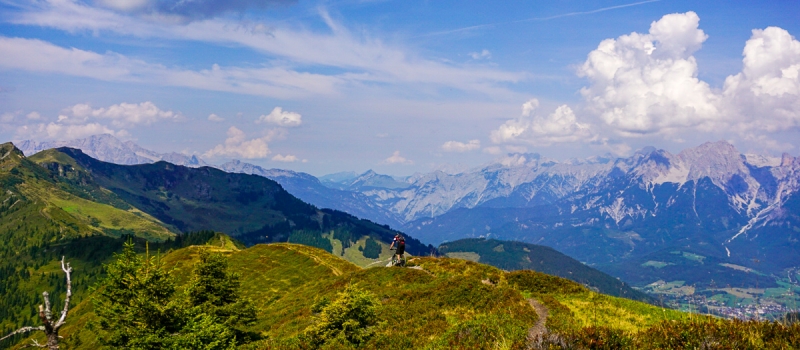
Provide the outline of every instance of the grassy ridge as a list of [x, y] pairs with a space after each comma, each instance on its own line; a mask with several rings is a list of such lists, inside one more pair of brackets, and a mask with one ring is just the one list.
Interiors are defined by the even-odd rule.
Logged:
[[[180, 285], [185, 286], [201, 250], [212, 250], [227, 255], [231, 267], [242, 274], [243, 295], [255, 300], [259, 321], [248, 330], [262, 334], [266, 338], [258, 344], [251, 344], [252, 348], [269, 348], [304, 347], [301, 334], [312, 324], [312, 305], [323, 298], [332, 299], [349, 284], [375, 294], [381, 302], [375, 336], [366, 344], [365, 348], [506, 348], [523, 348], [527, 342], [527, 331], [539, 318], [527, 298], [537, 298], [554, 309], [560, 307], [565, 312], [552, 311], [547, 321], [554, 330], [567, 331], [580, 329], [590, 324], [583, 318], [575, 316], [587, 313], [588, 308], [580, 301], [595, 300], [599, 306], [595, 313], [598, 321], [620, 318], [622, 314], [642, 329], [664, 319], [677, 320], [685, 318], [686, 314], [675, 311], [667, 311], [642, 303], [594, 293], [571, 281], [535, 272], [505, 272], [491, 266], [458, 259], [422, 257], [414, 259], [408, 264], [415, 268], [361, 268], [321, 249], [300, 245], [284, 243], [255, 246], [247, 249], [232, 249], [212, 240], [212, 245], [190, 247], [166, 253], [162, 258], [171, 268]], [[95, 335], [88, 323], [92, 318], [91, 304], [84, 302], [76, 308], [63, 332], [69, 345], [79, 349], [97, 347]]]
[[594, 288], [601, 293], [654, 303], [655, 301], [650, 296], [634, 289], [615, 278], [582, 263], [549, 247], [519, 242], [488, 239], [462, 239], [452, 242], [444, 243], [438, 247], [439, 251], [447, 256], [469, 260], [491, 265], [506, 270], [519, 270], [524, 269], [537, 271], [571, 280]]
[[[256, 302], [258, 322], [247, 330], [261, 334], [262, 340], [242, 346], [246, 349], [304, 349], [310, 346], [302, 335], [313, 323], [313, 306], [325, 297], [330, 300], [350, 285], [374, 294], [380, 302], [374, 334], [362, 348], [466, 349], [523, 349], [532, 344], [527, 333], [540, 317], [529, 303], [532, 298], [547, 307], [546, 332], [538, 345], [545, 349], [549, 345], [571, 348], [631, 349], [694, 348], [705, 346], [712, 349], [758, 348], [793, 348], [800, 345], [800, 325], [788, 326], [775, 323], [729, 321], [664, 309], [640, 302], [596, 293], [579, 284], [562, 278], [528, 270], [506, 272], [491, 266], [460, 259], [421, 257], [408, 262], [411, 268], [361, 268], [321, 249], [288, 243], [260, 245], [245, 249], [218, 235], [202, 246], [193, 246], [168, 252], [161, 257], [181, 286], [186, 287], [201, 251], [208, 250], [227, 255], [231, 267], [242, 274], [242, 294]], [[77, 349], [94, 349], [99, 347], [91, 322], [94, 318], [91, 303], [84, 301], [75, 307], [63, 331], [65, 347]], [[322, 345], [327, 349], [342, 349], [343, 344]]]

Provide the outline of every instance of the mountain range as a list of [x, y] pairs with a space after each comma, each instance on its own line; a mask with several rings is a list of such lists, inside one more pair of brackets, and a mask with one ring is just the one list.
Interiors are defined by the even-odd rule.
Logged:
[[[102, 277], [102, 265], [112, 259], [126, 241], [133, 240], [145, 252], [150, 248], [159, 253], [208, 241], [215, 247], [234, 250], [255, 245], [253, 259], [272, 267], [316, 261], [327, 267], [344, 266], [347, 272], [360, 271], [359, 267], [384, 266], [393, 253], [387, 246], [398, 230], [331, 209], [320, 209], [294, 197], [275, 182], [262, 176], [226, 172], [212, 167], [191, 168], [162, 161], [136, 165], [120, 165], [97, 160], [77, 149], [65, 147], [45, 150], [27, 157], [10, 143], [0, 144], [0, 288], [0, 329], [9, 331], [37, 321], [37, 315], [29, 313], [41, 299], [35, 296], [41, 286], [64, 288], [63, 279], [58, 278], [59, 267], [52, 262], [63, 255], [69, 257], [76, 269], [75, 303], [84, 299], [91, 291], [88, 287]], [[507, 242], [509, 256], [505, 259], [477, 250], [494, 266], [518, 257], [520, 251], [547, 251], [551, 254], [534, 253], [539, 264], [508, 266], [502, 268], [545, 270], [579, 282], [604, 293], [653, 302], [650, 298], [609, 276], [545, 247]], [[478, 283], [464, 288], [494, 286], [501, 281], [476, 271], [489, 268], [455, 259], [444, 259], [429, 266], [430, 272], [411, 272], [413, 279], [442, 273], [442, 280], [432, 289], [440, 291], [444, 285], [453, 286], [453, 270], [463, 281], [467, 275]], [[286, 260], [265, 260], [261, 252], [273, 250], [288, 246], [290, 251], [320, 251], [310, 255], [299, 255]], [[405, 250], [415, 257], [437, 255], [437, 249], [408, 236]], [[525, 271], [510, 276], [531, 276], [562, 285], [556, 277]], [[289, 269], [290, 275], [284, 270], [272, 277], [292, 280], [306, 272]], [[384, 282], [395, 273], [385, 272], [363, 272]], [[579, 299], [587, 297], [588, 290], [571, 282], [571, 290], [580, 294]], [[505, 279], [506, 273], [491, 267], [492, 274]], [[463, 252], [454, 241], [450, 248], [451, 253]], [[251, 284], [250, 289], [273, 290], [262, 285]], [[303, 245], [261, 245], [282, 242], [299, 243]], [[445, 293], [463, 296], [459, 287]], [[217, 232], [227, 232], [243, 245]], [[417, 289], [417, 281], [402, 280]]]
[[[426, 243], [435, 244], [466, 238], [487, 237], [535, 243], [549, 246], [640, 287], [662, 280], [674, 280], [678, 275], [687, 283], [749, 286], [757, 284], [758, 277], [745, 271], [755, 271], [773, 277], [761, 279], [761, 283], [775, 283], [780, 277], [796, 282], [800, 264], [800, 195], [800, 160], [785, 153], [781, 158], [742, 153], [729, 143], [722, 141], [706, 143], [674, 154], [653, 148], [644, 148], [627, 157], [604, 156], [558, 161], [530, 153], [509, 154], [483, 166], [455, 173], [437, 171], [405, 177], [394, 177], [369, 171], [359, 174], [346, 172], [320, 177], [288, 170], [270, 169], [236, 161], [217, 166], [227, 171], [261, 175], [273, 179], [294, 195], [314, 205], [345, 211], [404, 231]], [[98, 155], [117, 153], [100, 149], [120, 146], [82, 141], [92, 147]], [[699, 260], [685, 259], [686, 254], [704, 257]]]

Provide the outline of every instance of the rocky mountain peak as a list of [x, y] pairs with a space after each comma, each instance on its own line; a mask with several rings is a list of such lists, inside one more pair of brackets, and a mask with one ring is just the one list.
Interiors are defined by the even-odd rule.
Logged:
[[20, 160], [26, 156], [11, 142], [6, 143], [0, 144], [0, 164], [5, 163], [9, 160]]
[[797, 162], [800, 157], [797, 158], [793, 157], [787, 153], [783, 153], [781, 158], [780, 165], [782, 167], [788, 167]]

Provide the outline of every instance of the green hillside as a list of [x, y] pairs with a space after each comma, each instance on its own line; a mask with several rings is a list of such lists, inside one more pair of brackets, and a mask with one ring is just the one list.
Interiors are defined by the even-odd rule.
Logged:
[[[117, 165], [96, 160], [75, 149], [59, 148], [37, 153], [30, 158], [76, 193], [81, 193], [94, 201], [111, 202], [102, 196], [109, 195], [122, 199], [123, 203], [159, 220], [179, 232], [209, 230], [226, 233], [248, 245], [273, 242], [293, 242], [315, 246], [331, 252], [339, 245], [339, 255], [349, 256], [348, 249], [370, 237], [375, 241], [388, 243], [398, 231], [334, 210], [317, 208], [301, 201], [287, 192], [278, 183], [260, 176], [228, 173], [210, 167], [190, 168], [164, 162], [131, 166]], [[416, 255], [428, 255], [434, 248], [410, 237], [407, 241], [407, 252]]]
[[[268, 338], [260, 343], [278, 348], [299, 342], [298, 337], [312, 322], [312, 308], [315, 302], [325, 298], [332, 299], [347, 286], [352, 285], [374, 293], [381, 302], [376, 335], [365, 348], [443, 348], [481, 346], [488, 348], [518, 348], [526, 343], [528, 329], [536, 324], [538, 315], [527, 299], [534, 293], [543, 292], [531, 286], [539, 284], [559, 286], [562, 290], [570, 288], [569, 293], [560, 293], [554, 304], [560, 303], [581, 314], [588, 308], [578, 301], [594, 298], [604, 306], [597, 317], [628, 317], [619, 324], [630, 329], [640, 329], [665, 318], [682, 319], [686, 314], [673, 311], [666, 311], [639, 303], [593, 293], [574, 283], [541, 274], [506, 273], [493, 267], [456, 259], [418, 258], [411, 263], [418, 268], [378, 268], [362, 269], [344, 260], [317, 248], [286, 243], [255, 246], [242, 250], [208, 246], [195, 246], [166, 253], [163, 259], [180, 285], [186, 285], [201, 250], [225, 253], [233, 270], [242, 274], [243, 294], [255, 301], [259, 321], [249, 329]], [[73, 309], [70, 324], [62, 330], [67, 344], [79, 349], [97, 349], [96, 332], [87, 326], [93, 315], [90, 302], [85, 301]], [[576, 327], [589, 325], [592, 321], [576, 318], [572, 321]]]
[[505, 241], [490, 239], [463, 239], [445, 243], [438, 247], [440, 253], [455, 258], [461, 258], [494, 266], [506, 270], [532, 270], [565, 278], [591, 287], [602, 293], [651, 303], [656, 302], [650, 296], [635, 289], [613, 277], [586, 265], [549, 247], [513, 241]]
[[[578, 284], [558, 277], [527, 270], [506, 272], [491, 266], [460, 259], [423, 257], [413, 259], [408, 269], [379, 267], [364, 269], [320, 249], [296, 244], [278, 243], [243, 249], [213, 245], [195, 246], [168, 252], [161, 257], [181, 289], [189, 283], [193, 268], [203, 250], [220, 253], [227, 257], [230, 268], [241, 273], [242, 294], [255, 302], [258, 321], [247, 329], [262, 339], [242, 345], [242, 349], [305, 349], [313, 347], [307, 335], [317, 320], [320, 305], [337, 300], [348, 288], [363, 291], [377, 299], [376, 320], [369, 327], [371, 335], [360, 349], [496, 349], [557, 348], [649, 349], [705, 347], [715, 349], [742, 348], [792, 348], [800, 345], [800, 325], [788, 326], [776, 323], [727, 321], [660, 308], [644, 303], [593, 292]], [[62, 329], [63, 343], [69, 349], [98, 349], [98, 330], [91, 324], [95, 317], [91, 302], [83, 301], [73, 309], [66, 326]], [[320, 347], [327, 349], [349, 348], [348, 344], [335, 340]]]
[[[263, 177], [227, 173], [211, 168], [195, 169], [175, 166], [164, 162], [140, 166], [122, 166], [96, 161], [75, 150], [48, 150], [27, 158], [10, 143], [0, 145], [0, 331], [8, 331], [37, 321], [34, 309], [41, 301], [41, 291], [56, 290], [63, 284], [53, 251], [59, 251], [68, 256], [83, 256], [73, 263], [84, 289], [102, 275], [101, 265], [121, 247], [122, 241], [109, 238], [133, 236], [156, 242], [172, 239], [183, 241], [180, 232], [212, 229], [221, 232], [229, 230], [247, 244], [285, 241], [316, 246], [363, 266], [385, 264], [391, 256], [388, 244], [397, 231], [338, 211], [316, 208], [293, 197], [274, 182]], [[434, 248], [408, 237], [408, 252], [414, 255], [426, 255]], [[153, 248], [176, 247], [182, 244], [166, 242]], [[85, 253], [83, 246], [97, 248], [97, 253]], [[75, 299], [81, 299], [84, 291], [78, 288]]]
[[[52, 286], [64, 282], [57, 276], [55, 264], [49, 252], [53, 247], [77, 238], [107, 236], [116, 237], [126, 234], [133, 235], [155, 241], [162, 241], [175, 235], [159, 221], [131, 206], [124, 206], [114, 203], [123, 203], [111, 192], [99, 196], [104, 201], [93, 201], [82, 196], [43, 168], [26, 158], [10, 143], [0, 145], [0, 330], [6, 330], [34, 319], [33, 307], [40, 302], [41, 289], [48, 285]], [[85, 282], [90, 276], [84, 275], [78, 278]], [[96, 271], [100, 264], [92, 263]], [[78, 263], [78, 268], [84, 268], [84, 264]]]

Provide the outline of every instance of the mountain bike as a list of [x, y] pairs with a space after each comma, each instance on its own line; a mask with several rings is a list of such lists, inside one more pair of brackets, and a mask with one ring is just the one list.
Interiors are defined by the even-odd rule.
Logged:
[[395, 252], [392, 256], [391, 261], [391, 266], [397, 266], [404, 267], [406, 263], [406, 260], [404, 259], [399, 259], [397, 252], [396, 254], [396, 248], [393, 248], [389, 250], [391, 250], [395, 251]]

